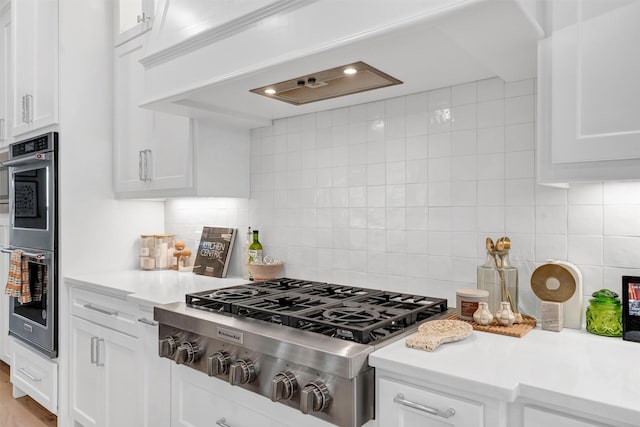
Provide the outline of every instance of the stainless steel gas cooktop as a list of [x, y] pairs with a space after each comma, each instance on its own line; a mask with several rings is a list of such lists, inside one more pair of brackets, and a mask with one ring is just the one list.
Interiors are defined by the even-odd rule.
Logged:
[[340, 426], [360, 426], [374, 417], [374, 370], [367, 364], [368, 354], [378, 347], [414, 332], [422, 321], [440, 316], [447, 311], [447, 299], [286, 278], [282, 278], [185, 295], [187, 301], [155, 307], [155, 318], [160, 324], [160, 355], [236, 385]]

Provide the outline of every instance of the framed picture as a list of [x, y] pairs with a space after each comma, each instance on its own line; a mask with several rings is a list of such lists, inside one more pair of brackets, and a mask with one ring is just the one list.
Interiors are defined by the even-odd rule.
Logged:
[[623, 339], [626, 340], [640, 342], [640, 277], [632, 276], [623, 276], [622, 278], [623, 320]]

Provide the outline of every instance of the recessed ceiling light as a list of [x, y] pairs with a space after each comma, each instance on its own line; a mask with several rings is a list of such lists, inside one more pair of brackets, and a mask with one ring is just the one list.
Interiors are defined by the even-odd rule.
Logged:
[[351, 68], [346, 68], [343, 72], [348, 75], [352, 75], [357, 73], [357, 70], [355, 68], [349, 67]]
[[276, 93], [276, 90], [271, 88], [265, 90], [265, 93], [269, 95], [272, 95]]

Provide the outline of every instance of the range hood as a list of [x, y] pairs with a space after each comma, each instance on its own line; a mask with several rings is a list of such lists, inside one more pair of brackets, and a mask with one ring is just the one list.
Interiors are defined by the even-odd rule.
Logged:
[[363, 62], [358, 62], [316, 72], [305, 76], [301, 76], [285, 81], [250, 90], [250, 92], [295, 105], [302, 105], [348, 95], [395, 85], [403, 83], [401, 81]]
[[[535, 77], [537, 41], [545, 35], [535, 19], [535, 0], [404, 0], [393, 1], [323, 0], [259, 0], [210, 2], [194, 0], [161, 0], [142, 62], [145, 68], [145, 100], [142, 107], [198, 118], [205, 117], [247, 128], [269, 125], [275, 119], [363, 103], [496, 76], [511, 81]], [[402, 83], [309, 103], [287, 103], [254, 94], [250, 90], [313, 75], [320, 70], [328, 70], [361, 61]]]

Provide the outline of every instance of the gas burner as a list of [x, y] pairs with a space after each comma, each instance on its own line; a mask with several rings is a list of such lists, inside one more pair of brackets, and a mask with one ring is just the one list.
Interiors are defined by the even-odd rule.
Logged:
[[189, 306], [210, 311], [232, 313], [233, 304], [254, 298], [279, 292], [265, 289], [244, 285], [240, 285], [220, 289], [188, 294], [186, 296], [186, 302]]
[[290, 290], [299, 291], [303, 291], [310, 290], [316, 287], [323, 286], [325, 285], [325, 283], [302, 280], [286, 278], [280, 278], [278, 279], [274, 279], [261, 282], [254, 282], [250, 285], [275, 290], [289, 291]]
[[371, 322], [381, 317], [378, 311], [352, 307], [340, 307], [327, 310], [322, 313], [323, 317], [331, 321], [343, 323], [356, 323]]
[[235, 289], [222, 289], [212, 292], [210, 295], [211, 298], [218, 298], [230, 300], [241, 300], [249, 298], [254, 297], [259, 294], [259, 291], [255, 289], [243, 288], [239, 288]]
[[378, 293], [382, 291], [371, 289], [354, 287], [350, 286], [333, 284], [324, 284], [309, 291], [311, 294], [334, 299], [344, 300], [356, 297], [362, 297]]

